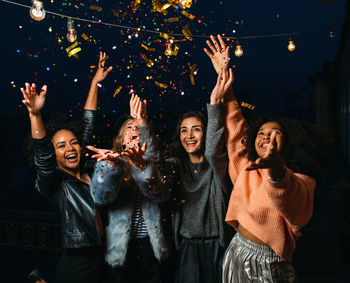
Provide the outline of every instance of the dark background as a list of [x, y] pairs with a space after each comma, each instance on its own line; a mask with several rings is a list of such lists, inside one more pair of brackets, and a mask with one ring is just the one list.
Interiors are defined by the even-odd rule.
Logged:
[[[194, 1], [191, 8], [186, 10], [197, 17], [192, 21], [181, 14], [181, 8], [168, 7], [167, 15], [152, 11], [152, 0], [142, 1], [139, 6], [131, 6], [135, 1], [52, 1], [44, 2], [45, 10], [65, 15], [131, 27], [145, 27], [149, 30], [180, 34], [184, 26], [188, 25], [194, 37], [192, 41], [178, 42], [179, 52], [177, 56], [164, 56], [165, 40], [157, 34], [76, 20], [75, 24], [81, 49], [78, 54], [79, 58], [68, 57], [65, 49], [71, 45], [66, 39], [66, 18], [47, 13], [43, 21], [37, 22], [30, 19], [28, 8], [0, 1], [1, 16], [0, 21], [2, 37], [0, 46], [1, 58], [0, 156], [2, 161], [0, 171], [0, 194], [1, 222], [6, 228], [1, 229], [2, 266], [3, 278], [0, 282], [24, 282], [27, 274], [34, 268], [40, 268], [48, 279], [52, 279], [52, 275], [59, 253], [59, 238], [54, 237], [57, 222], [48, 205], [33, 191], [34, 169], [28, 166], [24, 141], [29, 132], [29, 122], [19, 89], [26, 82], [34, 82], [40, 87], [44, 84], [48, 85], [47, 101], [43, 113], [46, 121], [57, 111], [79, 119], [97, 62], [99, 51], [105, 51], [109, 57], [107, 65], [113, 65], [113, 70], [102, 84], [99, 93], [98, 127], [99, 145], [107, 146], [115, 123], [120, 115], [128, 112], [128, 100], [132, 91], [148, 100], [148, 111], [162, 143], [172, 134], [177, 115], [188, 110], [204, 110], [217, 76], [203, 50], [208, 35], [221, 33], [225, 37], [239, 37], [244, 51], [243, 57], [238, 58], [233, 55], [235, 43], [232, 38], [226, 42], [232, 46], [231, 61], [235, 68], [235, 92], [239, 100], [255, 106], [254, 110], [243, 108], [246, 117], [264, 113], [275, 113], [315, 123], [315, 86], [311, 83], [315, 75], [322, 70], [325, 63], [334, 60], [338, 50], [345, 14], [346, 0], [321, 1]], [[306, 228], [304, 236], [299, 242], [294, 261], [301, 282], [349, 282], [349, 230], [344, 218], [342, 204], [335, 192], [335, 181], [345, 179], [345, 164], [335, 156], [331, 163], [331, 171], [327, 182], [318, 188], [315, 198], [315, 209], [314, 218]], [[40, 232], [27, 227], [46, 227], [47, 242], [39, 242]], [[293, 33], [296, 49], [292, 52], [287, 51], [288, 35]], [[190, 84], [189, 65], [196, 64], [195, 85]], [[154, 60], [152, 68], [147, 67], [141, 53]], [[20, 235], [16, 242], [8, 243], [6, 238], [10, 234]], [[156, 48], [156, 52], [150, 52], [141, 47], [142, 42]], [[21, 223], [29, 230], [16, 230], [12, 223]], [[179, 21], [165, 24], [164, 19], [179, 17]], [[31, 5], [31, 1], [17, 0], [18, 4]], [[165, 89], [156, 85], [154, 81], [168, 85]], [[23, 239], [33, 238], [32, 243], [23, 244]], [[113, 97], [114, 91], [122, 85], [120, 93]], [[90, 6], [100, 6], [102, 11], [97, 11]], [[83, 32], [89, 37], [89, 42], [82, 37]], [[119, 16], [114, 16], [111, 9], [115, 9]]]

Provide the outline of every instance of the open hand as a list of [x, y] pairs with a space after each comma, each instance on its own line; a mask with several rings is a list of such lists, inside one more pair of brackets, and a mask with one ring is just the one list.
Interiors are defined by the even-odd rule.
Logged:
[[204, 48], [205, 53], [206, 53], [211, 60], [217, 74], [218, 74], [222, 71], [226, 71], [228, 69], [230, 60], [229, 47], [225, 45], [224, 41], [220, 35], [217, 36], [219, 43], [213, 35], [210, 36], [211, 41], [207, 40], [206, 42], [210, 50], [206, 48]]
[[27, 107], [29, 113], [32, 114], [36, 114], [40, 113], [41, 109], [44, 107], [45, 103], [46, 94], [47, 90], [47, 86], [45, 84], [41, 89], [39, 95], [36, 90], [36, 86], [33, 82], [31, 86], [30, 84], [26, 82], [25, 84], [25, 88], [21, 88], [21, 91], [23, 95], [23, 101], [22, 99], [23, 104]]
[[139, 125], [139, 126], [143, 126], [147, 125], [147, 110], [146, 112], [147, 101], [145, 100], [141, 100], [139, 96], [133, 93], [131, 94], [130, 103], [130, 116], [135, 119]]
[[106, 160], [111, 161], [116, 164], [118, 162], [120, 155], [119, 153], [111, 151], [112, 150], [106, 149], [99, 149], [95, 147], [91, 146], [87, 146], [88, 149], [98, 154], [91, 155], [93, 156], [91, 157], [97, 159], [97, 161], [101, 161]]
[[147, 148], [147, 144], [145, 142], [142, 147], [135, 145], [135, 146], [131, 148], [127, 148], [124, 152], [121, 153], [122, 156], [128, 157], [128, 158], [133, 166], [139, 169], [143, 169], [145, 167], [146, 163], [145, 159], [143, 157], [144, 153], [145, 153]]
[[104, 80], [112, 69], [113, 67], [111, 66], [107, 68], [106, 66], [105, 68], [105, 64], [108, 57], [105, 52], [101, 52], [100, 50], [99, 62], [98, 64], [98, 68], [95, 75], [93, 79], [93, 82], [97, 84], [98, 83]]
[[273, 131], [270, 137], [270, 140], [264, 155], [256, 159], [256, 161], [251, 163], [249, 167], [246, 168], [247, 172], [248, 171], [259, 169], [270, 169], [274, 171], [281, 171], [281, 172], [285, 170], [280, 155], [279, 155], [277, 150], [276, 135], [276, 131]]

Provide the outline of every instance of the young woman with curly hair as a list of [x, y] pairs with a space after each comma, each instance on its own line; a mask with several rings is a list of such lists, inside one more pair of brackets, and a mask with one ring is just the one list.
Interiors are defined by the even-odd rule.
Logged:
[[[325, 149], [329, 139], [324, 136], [324, 140], [317, 138], [319, 131], [308, 126], [301, 126], [296, 122], [271, 118], [261, 118], [248, 126], [234, 97], [232, 87], [224, 96], [226, 107], [226, 141], [229, 159], [229, 173], [234, 186], [230, 199], [228, 210], [226, 216], [226, 222], [233, 226], [237, 231], [225, 254], [223, 270], [223, 282], [227, 283], [240, 282], [296, 282], [296, 275], [291, 263], [293, 253], [295, 249], [296, 239], [301, 236], [300, 229], [307, 224], [312, 215], [314, 191], [316, 186], [316, 180]], [[223, 73], [232, 72], [231, 68], [227, 69], [227, 57], [222, 50], [228, 50], [219, 35], [219, 44], [213, 36], [211, 42], [207, 42], [211, 52], [207, 50], [207, 54], [211, 57], [215, 68], [225, 80]]]
[[104, 80], [113, 67], [105, 68], [106, 53], [100, 53], [99, 67], [92, 81], [89, 93], [84, 106], [82, 140], [78, 139], [78, 134], [73, 125], [51, 123], [47, 132], [41, 114], [41, 110], [44, 106], [46, 97], [47, 87], [43, 86], [38, 95], [35, 84], [26, 83], [25, 88], [21, 88], [23, 98], [22, 102], [26, 105], [30, 117], [32, 139], [34, 150], [34, 164], [37, 172], [35, 187], [38, 192], [46, 197], [57, 210], [60, 216], [62, 236], [63, 253], [56, 269], [55, 282], [86, 282], [97, 283], [101, 282], [103, 274], [103, 254], [101, 237], [102, 233], [99, 216], [94, 204], [90, 189], [90, 179], [91, 169], [86, 166], [81, 147], [91, 142], [95, 121], [95, 115], [97, 104], [98, 83]]

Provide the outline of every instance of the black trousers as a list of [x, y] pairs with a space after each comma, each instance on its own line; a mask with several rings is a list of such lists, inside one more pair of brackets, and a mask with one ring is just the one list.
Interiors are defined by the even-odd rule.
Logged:
[[175, 283], [212, 283], [221, 282], [222, 274], [222, 262], [225, 251], [225, 249], [219, 245], [219, 238], [208, 238], [190, 239], [182, 238], [177, 261], [177, 268], [175, 276]]
[[94, 247], [90, 247], [88, 248], [68, 249], [64, 250], [62, 255], [58, 263], [56, 268], [55, 281], [57, 283], [76, 283], [80, 282], [89, 283], [99, 283], [103, 282], [103, 277], [105, 269], [104, 258], [103, 252], [102, 248]]
[[117, 267], [113, 268], [109, 266], [107, 270], [106, 279], [107, 283], [161, 283], [161, 265], [155, 257], [149, 238], [146, 238], [138, 239], [134, 239], [130, 240], [128, 247], [127, 255], [125, 265], [122, 267]]

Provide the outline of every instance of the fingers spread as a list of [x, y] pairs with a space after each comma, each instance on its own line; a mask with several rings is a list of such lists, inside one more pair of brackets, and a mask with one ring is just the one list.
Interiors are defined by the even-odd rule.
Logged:
[[222, 50], [225, 50], [226, 46], [224, 42], [222, 37], [221, 36], [221, 35], [216, 36], [218, 37], [220, 44]]

